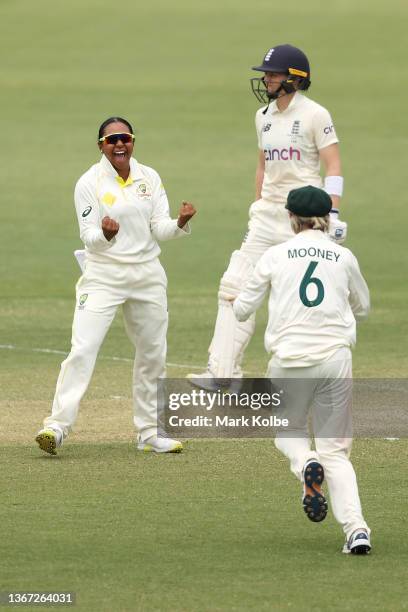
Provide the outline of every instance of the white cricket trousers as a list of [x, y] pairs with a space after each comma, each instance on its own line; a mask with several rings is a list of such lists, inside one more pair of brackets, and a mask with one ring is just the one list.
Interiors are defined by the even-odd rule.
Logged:
[[[239, 251], [254, 267], [266, 250], [272, 246], [279, 244], [293, 237], [293, 232], [290, 225], [289, 215], [283, 204], [272, 203], [261, 199], [254, 202], [250, 207], [248, 229]], [[217, 317], [213, 337], [208, 350], [209, 354], [208, 368], [217, 378], [217, 365], [223, 352], [225, 329], [230, 329], [228, 322], [232, 307], [231, 303], [219, 298]], [[233, 351], [231, 367], [232, 376], [238, 378], [242, 377], [241, 365], [245, 350], [255, 330], [255, 313], [246, 322], [239, 322], [234, 318], [234, 329], [233, 336], [229, 340], [233, 346]], [[242, 269], [237, 269], [233, 254], [223, 278], [230, 276], [240, 287], [244, 286], [248, 279], [248, 266], [243, 273]]]
[[265, 251], [272, 246], [279, 244], [294, 237], [290, 223], [288, 211], [283, 204], [271, 203], [261, 199], [254, 202], [250, 207], [248, 229], [240, 249], [251, 261], [254, 267]]
[[[315, 366], [295, 368], [279, 368], [273, 356], [268, 367], [268, 377], [274, 379], [274, 384], [282, 387], [285, 405], [282, 416], [288, 416], [289, 428], [278, 433], [275, 439], [275, 445], [290, 461], [291, 470], [303, 483], [303, 468], [308, 459], [317, 459], [323, 466], [328, 487], [334, 517], [342, 526], [345, 534], [348, 539], [356, 529], [363, 528], [370, 531], [363, 517], [355, 472], [349, 458], [352, 445], [352, 428], [351, 405], [352, 383], [352, 358], [350, 348], [342, 347], [330, 359]], [[311, 413], [316, 451], [312, 449], [308, 429], [308, 414]]]
[[167, 281], [165, 271], [157, 258], [145, 263], [131, 264], [119, 264], [87, 262], [85, 270], [76, 287], [76, 306], [72, 330], [72, 345], [70, 353], [62, 364], [56, 387], [51, 416], [45, 419], [43, 427], [50, 427], [62, 433], [66, 437], [76, 421], [80, 402], [88, 387], [99, 350], [119, 306], [122, 305], [126, 332], [136, 349], [133, 374], [133, 391], [134, 423], [142, 441], [157, 433], [157, 379], [165, 376], [166, 340], [168, 321], [166, 289]]

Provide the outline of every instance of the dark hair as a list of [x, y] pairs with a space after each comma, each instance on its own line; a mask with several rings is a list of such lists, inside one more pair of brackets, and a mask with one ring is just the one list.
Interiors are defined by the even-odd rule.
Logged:
[[104, 131], [107, 126], [112, 123], [118, 122], [123, 123], [128, 126], [130, 133], [134, 134], [133, 133], [133, 129], [130, 123], [125, 119], [121, 117], [114, 116], [107, 119], [103, 122], [99, 128], [98, 136], [98, 140], [104, 136]]

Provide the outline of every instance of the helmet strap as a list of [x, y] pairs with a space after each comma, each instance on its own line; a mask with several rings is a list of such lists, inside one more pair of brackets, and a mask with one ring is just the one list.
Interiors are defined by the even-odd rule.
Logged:
[[[263, 114], [266, 114], [272, 101], [276, 100], [287, 95], [293, 94], [297, 91], [292, 82], [287, 82], [289, 81], [285, 80], [281, 82], [281, 83], [279, 88], [272, 94], [267, 93], [268, 101], [269, 99], [267, 108], [263, 112]], [[286, 92], [281, 95], [279, 95], [282, 91]]]
[[[280, 97], [294, 93], [297, 91], [291, 81], [289, 82], [286, 80], [282, 80], [280, 86], [275, 92], [271, 93], [272, 94], [267, 93], [267, 95], [270, 101], [278, 99]], [[280, 94], [283, 90], [285, 93], [281, 96]]]
[[281, 82], [281, 87], [286, 93], [287, 94], [291, 94], [296, 92], [297, 91], [294, 85], [294, 83], [293, 79], [288, 79], [286, 80]]
[[284, 87], [283, 86], [284, 81], [282, 81], [279, 88], [274, 92], [272, 93], [267, 92], [267, 96], [269, 100], [270, 101], [278, 99], [281, 96], [279, 95], [282, 90], [285, 91], [286, 91]]

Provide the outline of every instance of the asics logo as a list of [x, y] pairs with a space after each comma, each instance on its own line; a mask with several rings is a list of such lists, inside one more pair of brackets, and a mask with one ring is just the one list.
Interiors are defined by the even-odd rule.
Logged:
[[267, 161], [278, 161], [282, 160], [285, 161], [292, 160], [301, 161], [301, 154], [300, 150], [296, 149], [291, 146], [290, 148], [284, 148], [280, 149], [274, 148], [264, 149], [265, 159]]

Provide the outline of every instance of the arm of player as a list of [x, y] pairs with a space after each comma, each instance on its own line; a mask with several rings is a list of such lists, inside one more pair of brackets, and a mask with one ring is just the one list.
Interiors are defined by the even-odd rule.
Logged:
[[349, 301], [353, 314], [357, 320], [362, 320], [368, 316], [370, 309], [370, 296], [368, 287], [361, 273], [358, 262], [354, 255], [350, 251], [350, 265], [349, 288]]
[[[341, 166], [339, 146], [338, 143], [334, 143], [319, 150], [319, 154], [320, 160], [323, 166], [326, 179], [329, 177], [338, 177], [338, 179], [342, 178], [341, 171]], [[341, 196], [335, 193], [331, 193], [332, 189], [330, 189], [330, 180], [329, 182], [329, 186], [326, 190], [329, 194], [332, 200], [332, 207], [338, 210]]]
[[105, 235], [100, 217], [99, 206], [98, 200], [92, 186], [82, 179], [80, 179], [75, 188], [74, 198], [81, 239], [86, 247], [96, 252], [104, 251], [110, 248], [116, 242], [115, 234], [109, 234]]
[[327, 110], [320, 106], [313, 118], [314, 141], [319, 152], [320, 161], [323, 167], [325, 176], [324, 183], [324, 188], [330, 196], [332, 200], [332, 210], [330, 213], [330, 220], [329, 235], [332, 240], [340, 244], [345, 241], [347, 233], [347, 224], [339, 219], [339, 210], [340, 201], [343, 191], [343, 178], [341, 175], [341, 164], [338, 140], [331, 117]]
[[270, 288], [271, 282], [271, 270], [269, 262], [269, 258], [265, 258], [266, 253], [259, 261], [256, 266], [252, 275], [242, 291], [238, 295], [233, 304], [233, 310], [238, 321], [245, 321], [259, 308]]
[[262, 144], [262, 132], [264, 124], [264, 116], [261, 109], [259, 109], [255, 116], [255, 126], [257, 138], [258, 152], [258, 159], [256, 171], [255, 176], [255, 199], [257, 200], [261, 199], [262, 185], [263, 185], [265, 166], [265, 155]]
[[196, 212], [193, 206], [186, 202], [182, 203], [178, 219], [172, 219], [170, 216], [168, 200], [166, 193], [160, 179], [157, 175], [153, 192], [153, 210], [150, 225], [152, 234], [156, 240], [163, 241], [181, 237], [191, 233], [188, 221]]
[[263, 150], [259, 150], [258, 162], [256, 170], [255, 179], [255, 199], [257, 200], [261, 199], [261, 195], [264, 176], [265, 166], [265, 155]]
[[341, 168], [340, 155], [338, 143], [339, 142], [332, 119], [329, 112], [325, 108], [318, 106], [312, 120], [312, 125], [314, 140], [316, 147], [319, 152], [319, 158], [324, 171], [325, 179], [330, 177], [340, 179], [338, 180], [331, 180], [327, 186], [325, 181], [325, 188], [331, 197], [333, 203], [333, 207], [337, 209], [339, 204], [342, 193], [343, 180], [341, 176]]
[[[330, 213], [329, 236], [334, 241], [341, 244], [345, 241], [347, 234], [347, 223], [339, 219], [339, 214], [340, 192], [342, 192], [343, 180], [341, 176], [341, 167], [339, 149], [338, 144], [332, 144], [320, 150], [320, 158], [324, 165], [326, 175], [324, 188], [329, 194], [332, 200], [332, 210]], [[337, 190], [337, 194], [333, 193]]]

